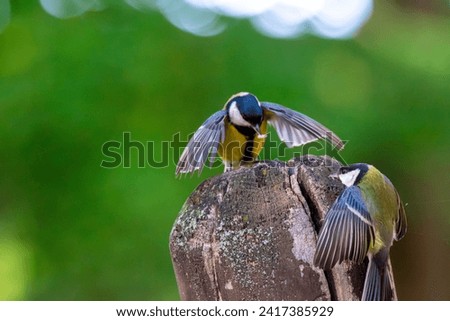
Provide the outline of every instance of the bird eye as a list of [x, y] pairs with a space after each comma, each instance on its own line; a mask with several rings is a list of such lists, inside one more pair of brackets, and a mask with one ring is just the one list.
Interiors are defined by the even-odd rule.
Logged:
[[345, 174], [349, 172], [349, 169], [348, 168], [344, 168], [344, 167], [340, 169], [341, 174]]

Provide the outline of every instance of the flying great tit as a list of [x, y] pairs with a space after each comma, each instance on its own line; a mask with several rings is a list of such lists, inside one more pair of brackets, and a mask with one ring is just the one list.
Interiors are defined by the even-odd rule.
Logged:
[[326, 215], [319, 233], [314, 261], [315, 265], [326, 270], [333, 268], [336, 264], [346, 260], [361, 263], [367, 255], [369, 260], [363, 289], [362, 300], [369, 301], [381, 301], [393, 299], [393, 278], [387, 266], [389, 261], [389, 252], [394, 240], [398, 241], [405, 235], [407, 227], [405, 210], [398, 193], [390, 180], [372, 165], [360, 163], [339, 168], [338, 177], [346, 188], [333, 204]]
[[177, 165], [176, 174], [185, 173], [191, 173], [197, 170], [201, 172], [210, 154], [210, 164], [212, 165], [218, 152], [225, 166], [225, 171], [236, 169], [243, 165], [251, 165], [257, 158], [264, 144], [267, 131], [267, 123], [273, 126], [281, 139], [288, 147], [299, 146], [323, 138], [339, 149], [343, 148], [344, 144], [334, 133], [316, 121], [303, 114], [277, 104], [268, 102], [260, 102], [253, 94], [242, 92], [232, 96], [226, 103], [223, 109], [215, 113], [206, 120], [194, 134], [181, 156]]

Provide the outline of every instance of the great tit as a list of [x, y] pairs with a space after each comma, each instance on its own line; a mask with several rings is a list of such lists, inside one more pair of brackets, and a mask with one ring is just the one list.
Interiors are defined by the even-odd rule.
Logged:
[[394, 240], [398, 241], [405, 235], [407, 227], [405, 210], [398, 193], [390, 180], [372, 165], [359, 163], [339, 168], [338, 177], [346, 187], [342, 193], [336, 200], [327, 213], [319, 233], [314, 261], [315, 265], [326, 270], [333, 268], [336, 264], [346, 260], [361, 263], [367, 255], [369, 260], [363, 289], [362, 300], [369, 301], [381, 301], [393, 299], [393, 292], [392, 288], [393, 278], [387, 266], [389, 259], [389, 252]]
[[267, 131], [267, 123], [273, 126], [281, 139], [288, 147], [299, 146], [323, 138], [330, 142], [338, 149], [342, 149], [344, 145], [340, 138], [321, 124], [305, 115], [280, 105], [269, 102], [260, 102], [254, 95], [247, 92], [241, 92], [232, 96], [226, 103], [223, 109], [215, 113], [206, 120], [194, 134], [184, 150], [177, 165], [176, 174], [185, 173], [191, 173], [197, 170], [201, 172], [210, 154], [210, 165], [214, 162], [217, 152], [224, 163], [226, 171], [238, 168], [242, 165], [251, 165], [257, 158], [264, 144]]

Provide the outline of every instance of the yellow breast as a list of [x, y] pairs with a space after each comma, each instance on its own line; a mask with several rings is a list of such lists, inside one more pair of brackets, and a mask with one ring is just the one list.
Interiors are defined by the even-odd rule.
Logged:
[[[265, 137], [259, 137], [256, 135], [253, 137], [246, 137], [241, 133], [230, 123], [226, 120], [225, 129], [225, 140], [220, 144], [218, 152], [224, 163], [226, 168], [236, 169], [243, 165], [243, 166], [250, 165], [256, 160], [265, 142]], [[264, 136], [267, 132], [267, 122], [263, 121], [260, 127], [261, 133]]]

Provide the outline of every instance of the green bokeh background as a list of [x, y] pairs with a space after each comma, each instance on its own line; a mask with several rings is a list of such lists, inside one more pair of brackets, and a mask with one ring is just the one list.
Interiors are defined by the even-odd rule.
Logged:
[[177, 180], [174, 175], [177, 153], [169, 150], [170, 164], [163, 168], [139, 167], [136, 149], [131, 152], [131, 168], [101, 169], [103, 143], [112, 140], [122, 141], [123, 132], [130, 132], [133, 140], [155, 142], [155, 160], [162, 159], [162, 141], [170, 141], [178, 131], [184, 139], [233, 94], [240, 91], [251, 91], [262, 100], [274, 101], [301, 111], [325, 124], [349, 142], [341, 155], [348, 162], [367, 162], [375, 165], [393, 181], [407, 206], [409, 228], [406, 237], [392, 248], [392, 257], [399, 298], [407, 300], [450, 300], [450, 218], [448, 209], [450, 205], [450, 30], [449, 7], [445, 1], [418, 2], [412, 5], [407, 1], [376, 1], [373, 15], [354, 39], [337, 41], [309, 36], [287, 40], [263, 37], [244, 20], [230, 20], [230, 27], [222, 34], [209, 38], [196, 37], [175, 28], [157, 12], [142, 13], [124, 5], [66, 20], [59, 20], [45, 13], [36, 1], [12, 1], [12, 20], [0, 36], [0, 300], [175, 300], [179, 299], [168, 248], [169, 233], [179, 210], [191, 191], [205, 178], [221, 173], [221, 169], [207, 170], [199, 177]]

